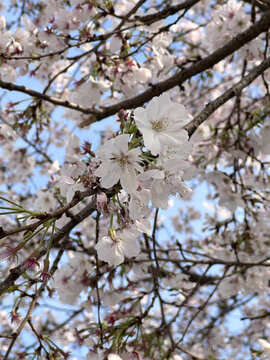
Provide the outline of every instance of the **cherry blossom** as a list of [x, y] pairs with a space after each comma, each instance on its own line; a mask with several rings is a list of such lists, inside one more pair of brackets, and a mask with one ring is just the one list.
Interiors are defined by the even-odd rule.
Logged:
[[131, 229], [124, 229], [123, 231], [118, 233], [109, 235], [110, 236], [105, 236], [99, 241], [95, 247], [97, 251], [99, 259], [107, 262], [111, 266], [117, 266], [123, 262], [125, 256], [130, 257], [136, 257], [139, 253], [140, 249], [136, 242], [139, 233], [134, 228], [132, 232]]
[[103, 145], [100, 146], [97, 152], [97, 157], [101, 160], [101, 164], [95, 172], [95, 176], [101, 177], [101, 185], [105, 188], [110, 188], [120, 180], [123, 189], [129, 193], [133, 193], [137, 189], [138, 185], [136, 170], [142, 173], [143, 169], [140, 164], [141, 160], [139, 156], [142, 151], [138, 148], [128, 150], [128, 144], [130, 136], [129, 134], [122, 134], [108, 141]]
[[160, 153], [166, 145], [180, 146], [188, 140], [188, 133], [182, 127], [188, 122], [189, 118], [184, 106], [180, 104], [173, 103], [166, 92], [158, 97], [154, 97], [145, 108], [137, 108], [134, 112], [134, 117], [136, 124], [143, 135], [145, 146], [151, 151], [154, 156]]
[[170, 194], [176, 195], [177, 191], [181, 197], [186, 197], [190, 195], [192, 191], [183, 181], [182, 177], [183, 173], [182, 169], [186, 166], [186, 162], [183, 162], [172, 158], [165, 161], [162, 165], [161, 170], [149, 170], [142, 174], [137, 177], [142, 181], [146, 181], [151, 182], [150, 189], [150, 197], [152, 202], [155, 207], [160, 207], [163, 209], [167, 209], [170, 203], [168, 203]]
[[106, 1], [76, 0], [36, 0], [26, 1], [7, 0], [0, 3], [0, 86], [1, 90], [0, 133], [0, 279], [0, 359], [45, 359], [130, 360], [249, 359], [264, 360], [270, 357], [269, 288], [270, 278], [269, 239], [270, 229], [269, 164], [270, 160], [269, 91], [270, 72], [269, 43], [270, 11], [268, 1], [169, 0], [165, 1], [111, 0]]

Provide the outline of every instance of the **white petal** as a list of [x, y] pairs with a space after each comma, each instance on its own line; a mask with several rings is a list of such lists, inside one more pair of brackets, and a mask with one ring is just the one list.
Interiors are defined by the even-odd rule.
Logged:
[[182, 127], [185, 124], [190, 121], [190, 119], [187, 112], [186, 111], [184, 105], [176, 103], [171, 103], [171, 106], [166, 109], [166, 115], [173, 119], [173, 121], [180, 125], [180, 122]]
[[[157, 119], [162, 117], [162, 116], [166, 115], [167, 118], [171, 107], [175, 105], [171, 100], [171, 99], [168, 93], [163, 93], [158, 97], [160, 108], [160, 110]], [[176, 115], [176, 112], [175, 114], [174, 112], [172, 120]]]
[[109, 354], [108, 356], [108, 360], [123, 360], [119, 355], [115, 354]]
[[129, 203], [129, 216], [131, 220], [135, 220], [141, 218], [140, 213], [140, 209], [137, 203], [138, 201], [136, 196], [132, 195], [132, 196]]
[[97, 176], [101, 177], [101, 186], [105, 188], [109, 188], [116, 184], [119, 181], [120, 177], [119, 165], [117, 162], [109, 161], [108, 161], [101, 164], [94, 174]]
[[73, 188], [70, 186], [68, 190], [66, 196], [66, 200], [68, 204], [72, 199], [74, 195], [74, 193], [75, 193]]
[[141, 107], [134, 109], [134, 119], [136, 124], [139, 129], [140, 130], [150, 126], [149, 120], [148, 119], [147, 114], [145, 109]]
[[159, 180], [155, 180], [157, 181], [154, 181], [151, 187], [151, 200], [153, 204], [155, 207], [159, 207], [165, 210], [168, 208], [169, 204], [168, 205], [169, 195], [167, 191], [167, 187], [165, 183]]
[[138, 182], [135, 170], [131, 167], [133, 166], [126, 166], [124, 170], [124, 172], [121, 176], [120, 181], [122, 186], [125, 191], [131, 194], [132, 193], [138, 188]]
[[170, 97], [167, 93], [164, 93], [158, 97], [154, 97], [148, 104], [146, 107], [146, 109], [148, 116], [151, 120], [158, 120], [164, 111], [168, 106], [168, 102], [169, 104], [171, 102]]
[[139, 219], [141, 220], [137, 220], [136, 219], [135, 224], [137, 228], [140, 232], [144, 233], [149, 236], [151, 235], [151, 224], [149, 220], [145, 219]]
[[105, 188], [105, 189], [109, 189], [110, 188], [114, 185], [118, 183], [119, 179], [119, 173], [115, 171], [111, 171], [103, 178], [102, 178], [101, 182], [101, 186]]
[[67, 176], [59, 176], [58, 182], [59, 181], [61, 183], [67, 184], [71, 184], [70, 185], [75, 183], [75, 181], [71, 178]]
[[138, 179], [144, 181], [144, 180], [148, 180], [153, 178], [154, 179], [164, 179], [165, 176], [163, 171], [156, 169], [151, 169], [153, 170], [149, 170], [139, 175], [138, 174]]
[[129, 134], [124, 134], [117, 136], [115, 139], [113, 146], [118, 150], [119, 154], [123, 153], [126, 154], [128, 153], [128, 143], [130, 136]]
[[129, 150], [127, 153], [128, 156], [131, 161], [141, 161], [141, 158], [140, 160], [139, 156], [141, 153], [141, 149], [139, 148], [136, 148]]
[[187, 169], [189, 166], [190, 168], [190, 162], [183, 160], [175, 158], [171, 158], [173, 159], [167, 159], [169, 160], [165, 161], [163, 165], [166, 170], [169, 170], [173, 172], [179, 172], [179, 171]]
[[137, 244], [135, 239], [123, 239], [122, 246], [123, 251], [126, 256], [129, 257], [135, 257], [139, 255], [140, 249], [138, 245]]
[[105, 236], [96, 244], [95, 249], [97, 250], [98, 254], [98, 258], [106, 262], [111, 266], [116, 266], [120, 264], [124, 261], [124, 256], [123, 251], [121, 248], [120, 243], [116, 242], [114, 244], [114, 242], [109, 236]]
[[160, 153], [162, 149], [162, 147], [160, 143], [160, 141], [158, 141], [158, 138], [160, 134], [155, 131], [152, 129], [150, 130], [145, 130], [143, 134], [144, 143], [147, 149], [149, 149], [153, 155], [156, 155]]
[[266, 355], [270, 355], [270, 343], [263, 339], [258, 339], [258, 342], [260, 346], [263, 350], [264, 351], [266, 352]]
[[107, 172], [108, 164], [110, 163], [103, 161], [105, 162], [101, 163], [99, 167], [95, 170], [94, 175], [100, 177], [104, 176]]

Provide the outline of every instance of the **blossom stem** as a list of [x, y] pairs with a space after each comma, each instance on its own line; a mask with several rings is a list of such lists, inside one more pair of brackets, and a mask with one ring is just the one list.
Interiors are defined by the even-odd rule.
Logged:
[[20, 210], [16, 210], [18, 211], [14, 211], [4, 212], [0, 213], [0, 215], [15, 214], [17, 214], [21, 212]]
[[55, 232], [55, 224], [56, 220], [54, 218], [53, 220], [48, 227], [49, 228], [52, 223], [52, 231], [51, 236], [49, 242], [48, 248], [46, 256], [46, 260], [50, 259], [49, 258], [49, 256], [52, 245], [54, 232]]
[[40, 250], [42, 246], [44, 239], [53, 221], [50, 221], [49, 224], [48, 224], [46, 229], [42, 237], [38, 247], [38, 250]]
[[2, 201], [10, 203], [16, 206], [17, 207], [23, 208], [23, 206], [12, 201], [1, 196], [0, 195], [0, 200], [2, 200]]
[[137, 146], [143, 139], [143, 137], [139, 137], [141, 138], [136, 138], [132, 139], [131, 144], [129, 146], [129, 150]]
[[33, 233], [31, 233], [27, 238], [26, 236], [25, 244], [27, 242], [36, 235], [40, 232], [46, 227], [44, 225], [43, 227], [39, 229]]
[[151, 160], [148, 160], [150, 159], [142, 154], [139, 155], [139, 156], [144, 159], [147, 163], [155, 168], [156, 168], [158, 167], [154, 164], [153, 164]]
[[22, 211], [17, 208], [8, 207], [0, 206], [0, 209], [5, 210], [9, 210]]

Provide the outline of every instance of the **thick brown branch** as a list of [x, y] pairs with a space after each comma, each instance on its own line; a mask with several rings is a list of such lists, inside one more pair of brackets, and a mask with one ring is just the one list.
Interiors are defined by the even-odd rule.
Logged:
[[8, 90], [21, 92], [42, 100], [61, 106], [82, 112], [82, 113], [92, 115], [88, 120], [81, 124], [82, 127], [110, 116], [113, 115], [122, 109], [131, 109], [142, 105], [146, 102], [150, 100], [153, 96], [157, 96], [170, 89], [181, 84], [188, 79], [212, 67], [220, 61], [230, 55], [265, 31], [269, 30], [270, 24], [270, 10], [263, 14], [260, 20], [243, 32], [239, 34], [224, 46], [203, 59], [167, 79], [154, 85], [142, 93], [130, 99], [125, 100], [101, 110], [97, 110], [92, 108], [87, 108], [83, 106], [75, 104], [71, 102], [55, 98], [55, 97], [40, 93], [34, 90], [26, 88], [27, 87], [5, 82], [0, 80], [0, 87]]

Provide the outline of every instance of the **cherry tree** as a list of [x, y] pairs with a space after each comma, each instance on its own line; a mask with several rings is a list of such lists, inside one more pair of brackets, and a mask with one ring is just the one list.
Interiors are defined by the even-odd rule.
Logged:
[[269, 183], [270, 143], [270, 49], [270, 0], [163, 0], [11, 0], [0, 3], [0, 86], [1, 90], [0, 137], [0, 209], [0, 357], [4, 360], [64, 359], [109, 360], [261, 360], [270, 358], [270, 187]]

